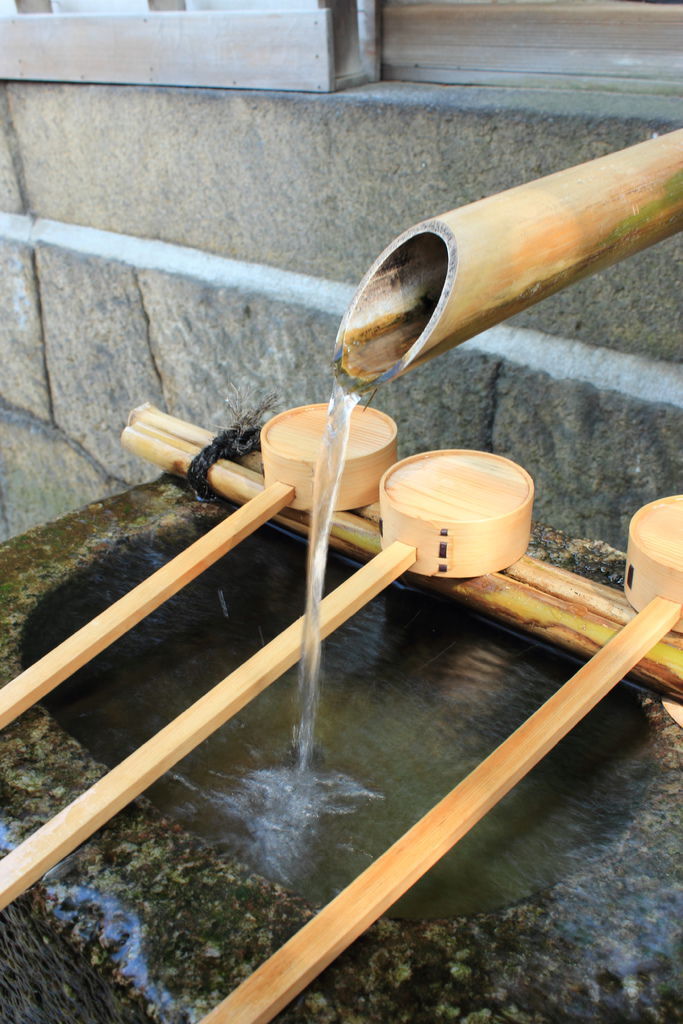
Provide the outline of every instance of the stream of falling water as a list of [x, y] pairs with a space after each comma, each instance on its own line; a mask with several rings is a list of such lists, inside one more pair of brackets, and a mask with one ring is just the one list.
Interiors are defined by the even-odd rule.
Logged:
[[327, 425], [315, 471], [313, 503], [308, 549], [307, 586], [301, 661], [299, 667], [300, 720], [295, 738], [296, 767], [301, 771], [310, 770], [313, 761], [315, 724], [320, 688], [321, 643], [320, 638], [320, 606], [324, 582], [329, 537], [334, 506], [337, 497], [349, 434], [351, 414], [359, 399], [359, 394], [347, 392], [335, 381], [328, 409]]

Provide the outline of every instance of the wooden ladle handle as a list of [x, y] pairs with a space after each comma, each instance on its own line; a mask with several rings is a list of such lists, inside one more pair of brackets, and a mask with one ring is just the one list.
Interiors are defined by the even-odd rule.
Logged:
[[[44, 825], [0, 861], [0, 911], [150, 785], [299, 660], [302, 642], [302, 619], [299, 619], [276, 637]], [[321, 638], [328, 635], [411, 566], [415, 560], [415, 549], [396, 541], [323, 599], [320, 609]]]
[[465, 779], [248, 978], [238, 988], [203, 1019], [202, 1024], [266, 1024], [429, 869], [493, 807], [510, 789], [558, 743], [681, 617], [681, 605], [658, 596]]
[[286, 484], [274, 483], [228, 517], [30, 667], [0, 690], [0, 730], [144, 618], [288, 504], [294, 496], [294, 489]]

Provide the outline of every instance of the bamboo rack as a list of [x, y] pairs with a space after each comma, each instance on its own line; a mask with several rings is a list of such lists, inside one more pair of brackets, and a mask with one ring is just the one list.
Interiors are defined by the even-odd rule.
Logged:
[[203, 1019], [202, 1024], [266, 1024], [418, 880], [534, 767], [599, 701], [681, 616], [682, 605], [657, 597], [606, 646], [441, 801], [254, 972], [237, 989]]
[[[653, 502], [634, 516], [630, 528], [626, 590], [639, 611], [603, 648], [428, 813], [204, 1018], [203, 1024], [266, 1024], [448, 851], [579, 723], [660, 638], [672, 629], [683, 630], [683, 494]], [[385, 513], [388, 477], [394, 476], [393, 510], [403, 509], [403, 521], [393, 523], [397, 539], [387, 543], [411, 542], [416, 520], [421, 531], [427, 518], [474, 526], [473, 543], [484, 540], [480, 556], [487, 557], [486, 524], [490, 521], [504, 531], [501, 519], [511, 512], [510, 535], [516, 537], [518, 513], [526, 507], [526, 483], [513, 465], [505, 468], [480, 460], [480, 453], [433, 453], [423, 461], [405, 460], [387, 473], [380, 487], [380, 505]], [[418, 545], [414, 569], [426, 563]], [[500, 494], [501, 475], [509, 482], [507, 494]], [[430, 552], [433, 536], [426, 543]]]
[[[591, 657], [635, 615], [623, 593], [525, 555], [507, 570], [468, 580], [440, 579], [436, 577], [410, 577], [416, 586], [436, 592], [509, 627], [532, 636], [585, 660]], [[166, 471], [184, 477], [192, 456], [213, 438], [209, 432], [145, 404], [132, 412], [121, 439], [127, 450], [146, 458]], [[683, 637], [670, 633], [631, 670], [630, 677], [656, 692], [683, 703]], [[372, 505], [353, 513], [340, 511], [334, 515], [331, 538], [331, 547], [358, 560], [368, 560], [380, 550], [379, 507]], [[213, 489], [230, 501], [242, 504], [263, 488], [259, 455], [253, 454], [239, 464], [222, 460], [208, 474]], [[274, 517], [275, 521], [305, 536], [308, 529], [308, 515], [288, 508]]]

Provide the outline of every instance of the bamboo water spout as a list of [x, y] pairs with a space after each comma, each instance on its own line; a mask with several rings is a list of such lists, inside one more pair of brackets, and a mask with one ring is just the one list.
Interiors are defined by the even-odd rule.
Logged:
[[334, 358], [337, 374], [351, 387], [361, 391], [395, 377], [571, 284], [683, 229], [683, 129], [464, 206], [409, 228], [386, 248], [364, 277], [340, 325]]

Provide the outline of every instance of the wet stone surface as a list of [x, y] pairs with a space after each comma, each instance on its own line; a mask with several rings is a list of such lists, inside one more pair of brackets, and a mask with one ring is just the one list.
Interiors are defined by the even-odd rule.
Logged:
[[[557, 1021], [670, 1023], [681, 1020], [681, 979], [674, 950], [682, 916], [679, 858], [680, 733], [652, 697], [640, 698], [650, 726], [652, 753], [660, 770], [636, 816], [597, 860], [535, 897], [500, 911], [441, 921], [380, 920], [280, 1015], [280, 1021], [341, 1024], [462, 1022], [466, 1024], [550, 1024]], [[314, 908], [202, 844], [140, 799], [52, 871], [20, 901], [23, 910], [47, 928], [56, 945], [65, 944], [116, 991], [132, 1022], [142, 1019], [178, 1024], [198, 1021], [309, 917]], [[115, 546], [150, 533], [188, 541], [224, 515], [222, 507], [192, 501], [182, 484], [163, 478], [13, 539], [0, 549], [0, 679], [9, 680], [20, 670], [25, 622], [45, 594]], [[39, 707], [6, 729], [0, 748], [0, 846], [10, 849], [102, 774], [103, 769]], [[620, 584], [624, 556], [601, 544], [571, 541], [545, 526], [535, 530], [531, 553], [606, 583]]]

